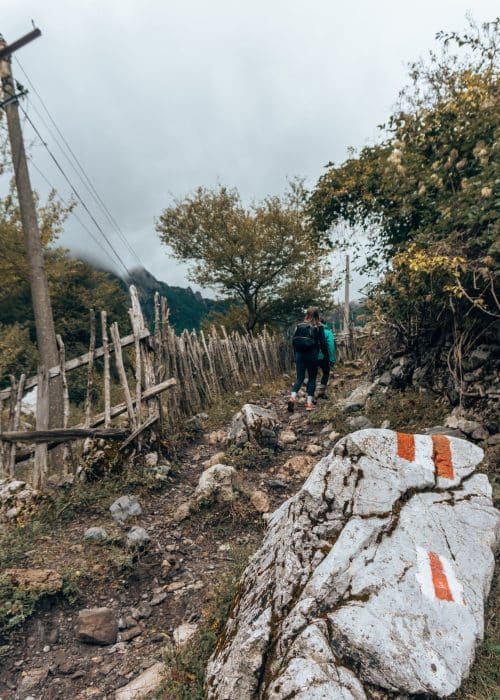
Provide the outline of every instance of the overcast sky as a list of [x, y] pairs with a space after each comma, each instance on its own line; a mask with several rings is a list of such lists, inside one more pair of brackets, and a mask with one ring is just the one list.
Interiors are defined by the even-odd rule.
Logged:
[[[1, 31], [9, 43], [30, 30], [32, 18], [44, 36], [18, 52], [17, 57], [141, 261], [156, 277], [172, 284], [187, 285], [185, 268], [169, 258], [154, 230], [154, 219], [176, 198], [201, 185], [209, 187], [222, 183], [238, 187], [246, 202], [283, 191], [288, 177], [303, 176], [313, 186], [328, 161], [342, 162], [349, 146], [360, 147], [377, 139], [377, 125], [386, 120], [406, 79], [407, 63], [424, 55], [435, 45], [434, 36], [441, 29], [463, 29], [469, 9], [477, 21], [492, 20], [499, 5], [492, 0], [352, 0], [141, 0], [2, 0]], [[138, 263], [106, 222], [41, 121], [34, 107], [46, 118], [33, 91], [27, 110], [128, 267]], [[109, 260], [74, 219], [69, 220], [60, 242], [76, 252], [92, 253], [109, 264]], [[41, 145], [31, 147], [32, 159], [63, 197], [68, 197], [69, 188]], [[42, 193], [48, 191], [45, 183], [33, 168], [32, 182]], [[80, 205], [77, 214], [99, 235]], [[27, 84], [18, 66], [14, 63], [16, 79]], [[31, 127], [25, 123], [25, 136], [32, 140]], [[355, 292], [363, 285], [356, 276]]]

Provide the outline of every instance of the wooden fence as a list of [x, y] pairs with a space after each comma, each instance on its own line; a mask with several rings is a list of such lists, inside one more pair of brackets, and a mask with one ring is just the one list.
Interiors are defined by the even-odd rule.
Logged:
[[353, 328], [348, 331], [335, 334], [336, 354], [337, 363], [341, 364], [347, 361], [351, 361], [361, 359], [365, 356], [365, 350], [366, 342], [369, 337], [369, 332], [363, 328]]
[[[48, 470], [48, 452], [59, 445], [56, 469], [68, 473], [74, 466], [69, 447], [70, 442], [87, 437], [121, 439], [123, 448], [133, 442], [139, 449], [144, 432], [153, 428], [160, 434], [207, 407], [226, 393], [245, 387], [251, 382], [269, 379], [288, 369], [292, 361], [290, 344], [266, 331], [254, 337], [213, 328], [209, 334], [185, 331], [178, 337], [170, 324], [167, 302], [156, 293], [154, 303], [154, 326], [152, 334], [146, 326], [135, 287], [130, 287], [132, 307], [129, 312], [132, 334], [122, 337], [116, 322], [108, 327], [106, 311], [101, 312], [100, 329], [101, 345], [96, 348], [96, 316], [91, 310], [89, 351], [83, 355], [66, 361], [64, 341], [58, 336], [60, 364], [48, 369], [42, 367], [35, 377], [11, 378], [11, 386], [0, 391], [0, 476], [14, 477], [17, 463], [33, 459], [32, 482], [38, 488], [44, 485]], [[86, 391], [83, 409], [83, 421], [69, 428], [70, 393], [67, 373], [86, 366]], [[49, 429], [49, 384], [56, 376], [61, 376], [64, 394], [64, 416], [62, 429]], [[36, 425], [34, 430], [21, 429], [22, 403], [25, 392], [37, 386]], [[96, 360], [102, 358], [102, 367], [99, 376], [102, 380], [102, 411], [95, 413]], [[119, 382], [123, 400], [112, 407], [111, 390]], [[127, 425], [112, 426], [113, 420], [126, 412]], [[114, 355], [114, 372], [110, 357]]]

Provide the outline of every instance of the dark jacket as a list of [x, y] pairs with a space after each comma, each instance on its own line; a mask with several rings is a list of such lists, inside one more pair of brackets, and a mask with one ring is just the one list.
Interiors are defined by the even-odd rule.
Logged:
[[309, 355], [309, 356], [314, 352], [318, 357], [321, 352], [324, 357], [329, 358], [328, 346], [326, 338], [324, 331], [324, 327], [321, 325], [317, 326], [304, 322], [298, 324], [298, 326], [310, 326], [312, 336], [315, 342], [313, 349], [308, 351], [303, 352], [300, 354]]

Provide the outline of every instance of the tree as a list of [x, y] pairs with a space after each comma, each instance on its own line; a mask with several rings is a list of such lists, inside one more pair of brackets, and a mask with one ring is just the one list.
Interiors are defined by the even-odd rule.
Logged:
[[371, 291], [371, 308], [380, 325], [394, 329], [396, 339], [409, 348], [417, 349], [467, 333], [470, 340], [482, 342], [489, 326], [498, 316], [500, 309], [498, 298], [500, 212], [498, 208], [498, 186], [500, 179], [498, 116], [500, 111], [499, 50], [499, 24], [497, 20], [478, 27], [472, 24], [465, 33], [438, 33], [443, 51], [410, 67], [410, 84], [402, 91], [398, 107], [384, 127], [384, 138], [380, 143], [363, 149], [338, 167], [331, 163], [310, 198], [309, 211], [313, 224], [324, 237], [332, 237], [336, 225], [343, 222], [368, 232], [373, 248], [366, 265], [385, 274]]
[[[41, 236], [45, 251], [46, 267], [51, 295], [56, 329], [65, 340], [67, 355], [83, 353], [89, 344], [89, 308], [106, 309], [111, 320], [117, 320], [123, 324], [128, 324], [127, 310], [128, 304], [127, 295], [109, 273], [96, 270], [86, 262], [69, 257], [66, 250], [54, 246], [69, 211], [57, 203], [52, 192], [44, 206], [38, 206]], [[9, 373], [34, 373], [37, 364], [36, 337], [26, 257], [18, 206], [14, 197], [10, 195], [0, 200], [0, 278], [0, 346], [4, 358], [0, 365], [0, 383], [6, 384]]]
[[215, 190], [200, 188], [165, 210], [160, 217], [156, 227], [162, 242], [169, 246], [178, 260], [195, 263], [189, 277], [197, 283], [214, 288], [225, 295], [230, 302], [242, 305], [246, 313], [245, 327], [248, 332], [253, 332], [257, 324], [283, 321], [302, 312], [303, 308], [313, 302], [319, 305], [327, 304], [331, 294], [330, 276], [325, 274], [327, 247], [315, 239], [312, 229], [305, 220], [303, 208], [305, 193], [301, 183], [293, 183], [285, 198], [269, 197], [245, 209], [237, 190], [221, 186]]

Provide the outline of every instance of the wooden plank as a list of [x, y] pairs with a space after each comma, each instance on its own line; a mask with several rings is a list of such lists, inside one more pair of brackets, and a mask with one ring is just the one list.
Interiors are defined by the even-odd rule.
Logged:
[[122, 450], [127, 446], [147, 429], [156, 423], [160, 418], [159, 413], [155, 415], [150, 417], [143, 423], [134, 431], [127, 438], [120, 447], [119, 449]]
[[[68, 428], [70, 406], [69, 399], [69, 393], [65, 367], [65, 346], [61, 336], [58, 334], [56, 338], [59, 350], [59, 358], [60, 366], [62, 369], [63, 399], [63, 428]], [[65, 445], [62, 450], [63, 470], [64, 475], [68, 473], [68, 464], [70, 455], [69, 448]]]
[[94, 363], [96, 339], [96, 329], [95, 314], [93, 309], [90, 309], [90, 329], [89, 356], [87, 376], [87, 388], [85, 402], [85, 425], [90, 427], [90, 422], [92, 406], [93, 376]]
[[130, 431], [116, 428], [89, 428], [91, 427], [80, 428], [76, 428], [38, 430], [30, 431], [9, 431], [1, 434], [2, 440], [10, 442], [31, 442], [37, 444], [52, 442], [65, 442], [82, 439], [88, 437], [117, 439], [129, 436]]
[[[36, 413], [36, 426], [38, 431], [47, 430], [49, 425], [49, 381], [47, 369], [45, 367], [41, 367], [39, 372]], [[33, 474], [33, 487], [36, 489], [43, 488], [48, 470], [48, 456], [46, 443], [35, 446], [35, 456]]]
[[135, 395], [136, 424], [140, 426], [141, 420], [141, 391], [142, 387], [141, 376], [141, 367], [142, 363], [141, 358], [141, 351], [139, 334], [140, 326], [140, 321], [133, 306], [129, 311], [129, 315], [135, 340], [134, 342], [135, 350], [135, 381], [136, 379]]
[[104, 365], [104, 414], [105, 418], [104, 423], [106, 428], [109, 427], [111, 420], [110, 409], [111, 411], [110, 386], [110, 357], [107, 328], [107, 315], [106, 311], [101, 311], [101, 325], [103, 349]]
[[[154, 397], [166, 390], [174, 387], [178, 384], [176, 378], [171, 378], [166, 380], [155, 386], [145, 390], [142, 395], [142, 399], [146, 400]], [[111, 410], [111, 418], [114, 418], [126, 412], [127, 408], [126, 402], [124, 402], [115, 406]], [[97, 426], [104, 422], [104, 413], [96, 415], [92, 420], [92, 426]], [[75, 426], [79, 428], [84, 426]]]
[[[24, 383], [26, 378], [25, 374], [22, 374], [17, 387], [17, 396], [14, 411], [14, 418], [12, 428], [16, 432], [19, 427]], [[12, 478], [14, 473], [16, 449], [16, 445], [12, 443], [10, 453], [9, 473]]]
[[116, 322], [111, 325], [111, 332], [115, 353], [115, 360], [117, 369], [124, 392], [126, 408], [128, 414], [131, 431], [137, 427], [135, 414], [125, 369], [120, 344], [120, 337], [117, 323]]
[[[176, 386], [177, 382], [175, 378], [171, 378], [149, 389], [143, 392], [143, 399], [153, 398], [155, 396], [166, 390]], [[127, 410], [127, 404], [124, 402], [111, 408], [111, 418], [114, 418], [126, 412]], [[16, 456], [16, 463], [17, 463], [30, 458], [34, 450], [29, 448], [22, 451], [19, 451]], [[95, 427], [105, 422], [105, 414], [102, 413], [97, 415], [93, 418], [91, 427]], [[75, 426], [75, 429], [84, 429], [84, 426], [82, 424]], [[50, 449], [60, 443], [49, 444], [47, 449]], [[0, 439], [2, 438], [2, 434], [0, 434]], [[127, 430], [127, 435], [130, 433]]]
[[[89, 354], [88, 352], [80, 356], [67, 361], [65, 365], [65, 372], [71, 371], [89, 363]], [[37, 385], [38, 381], [38, 376], [32, 376], [26, 380], [24, 390], [25, 392]], [[122, 348], [132, 345], [134, 342], [134, 335], [133, 334], [120, 338], [120, 344]], [[49, 379], [58, 376], [61, 372], [60, 365], [58, 365], [49, 369]], [[5, 400], [11, 396], [11, 388], [0, 390], [0, 400]], [[104, 348], [100, 347], [95, 350], [94, 359], [101, 358], [104, 354]], [[141, 341], [147, 338], [151, 335], [149, 330], [145, 329], [140, 332]]]

